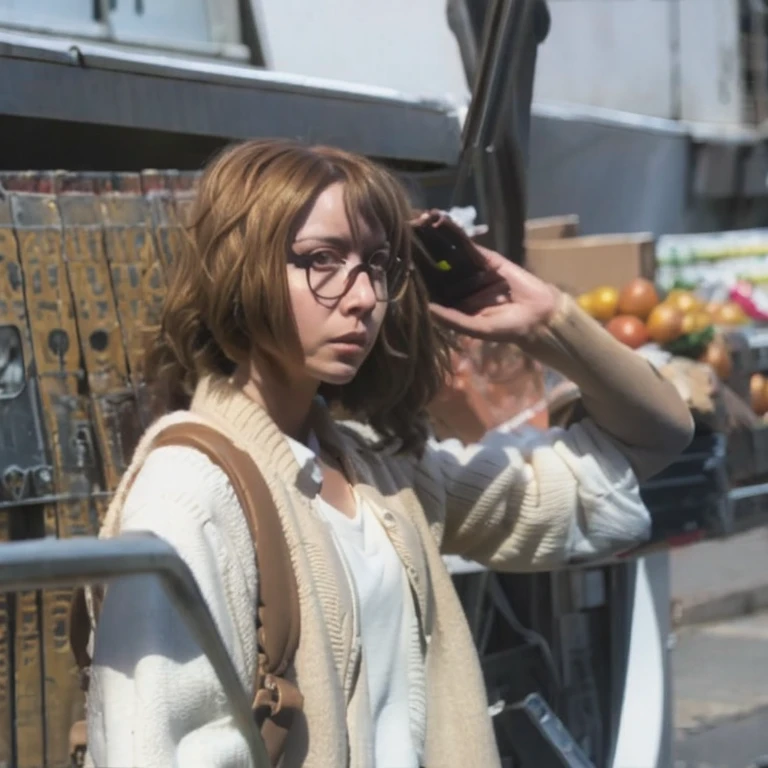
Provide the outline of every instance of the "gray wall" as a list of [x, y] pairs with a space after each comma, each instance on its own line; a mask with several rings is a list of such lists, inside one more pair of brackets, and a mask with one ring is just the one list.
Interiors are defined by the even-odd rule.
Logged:
[[768, 221], [768, 207], [764, 197], [701, 197], [693, 189], [694, 165], [702, 152], [702, 146], [695, 143], [680, 124], [668, 121], [593, 111], [594, 114], [538, 105], [534, 109], [531, 125], [528, 184], [528, 216], [535, 217], [575, 213], [580, 216], [582, 234], [648, 231], [657, 236], [668, 233], [700, 232], [765, 226]]

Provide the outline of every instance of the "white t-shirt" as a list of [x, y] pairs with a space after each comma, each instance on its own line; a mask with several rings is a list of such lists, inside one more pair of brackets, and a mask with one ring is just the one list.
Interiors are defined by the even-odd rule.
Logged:
[[359, 610], [362, 652], [365, 662], [376, 768], [418, 768], [419, 762], [410, 727], [408, 667], [410, 637], [416, 621], [415, 608], [403, 565], [383, 527], [369, 506], [357, 496], [356, 517], [351, 519], [318, 496], [323, 473], [316, 460], [316, 442], [311, 435], [310, 448], [289, 438], [289, 442], [299, 463], [305, 466], [311, 462], [313, 478], [318, 482], [318, 494], [315, 499], [319, 511], [331, 530], [340, 553], [352, 574]]

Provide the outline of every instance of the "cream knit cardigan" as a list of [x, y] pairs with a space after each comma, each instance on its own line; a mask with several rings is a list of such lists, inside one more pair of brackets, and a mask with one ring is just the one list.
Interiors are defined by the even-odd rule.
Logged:
[[[374, 452], [365, 427], [334, 424], [321, 407], [313, 415], [313, 426], [324, 450], [334, 453], [383, 523], [405, 567], [417, 609], [419, 667], [412, 685], [411, 707], [425, 766], [434, 768], [499, 767], [481, 672], [465, 617], [440, 554], [459, 554], [503, 570], [551, 569], [575, 557], [612, 552], [644, 539], [649, 518], [639, 496], [636, 475], [649, 455], [654, 469], [681, 449], [690, 437], [690, 418], [671, 387], [568, 303], [543, 336], [532, 341], [544, 357], [563, 355], [577, 333], [602, 346], [615, 365], [627, 364], [644, 406], [626, 386], [620, 396], [644, 412], [625, 418], [655, 419], [657, 445], [626, 443], [627, 431], [588, 419], [568, 430], [518, 436], [494, 434], [478, 446], [430, 442], [422, 459]], [[254, 630], [257, 576], [249, 534], [233, 492], [222, 472], [195, 450], [169, 447], [152, 451], [152, 439], [165, 424], [182, 420], [204, 420], [227, 432], [257, 461], [267, 479], [281, 517], [299, 587], [302, 628], [293, 672], [306, 700], [303, 715], [292, 729], [282, 764], [287, 768], [374, 768], [365, 705], [365, 659], [361, 658], [355, 602], [333, 543], [309, 496], [305, 476], [287, 442], [268, 414], [224, 380], [207, 378], [200, 382], [190, 411], [166, 416], [145, 434], [108, 514], [102, 536], [122, 530], [151, 530], [174, 545], [194, 573], [245, 687], [252, 687], [256, 654]], [[224, 694], [211, 667], [176, 616], [162, 590], [150, 577], [137, 577], [112, 584], [98, 624], [89, 697], [89, 759], [99, 766], [170, 766], [220, 768], [251, 765], [245, 745], [229, 717]], [[616, 382], [606, 373], [603, 391], [616, 402]], [[594, 395], [597, 366], [580, 383]], [[560, 367], [578, 366], [572, 355]]]

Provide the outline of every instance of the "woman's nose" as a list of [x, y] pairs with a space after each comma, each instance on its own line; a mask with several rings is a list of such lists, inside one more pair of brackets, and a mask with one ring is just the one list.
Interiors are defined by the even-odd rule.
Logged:
[[373, 284], [370, 276], [366, 270], [358, 270], [351, 275], [351, 279], [343, 299], [345, 307], [348, 311], [371, 311], [377, 302], [376, 296]]

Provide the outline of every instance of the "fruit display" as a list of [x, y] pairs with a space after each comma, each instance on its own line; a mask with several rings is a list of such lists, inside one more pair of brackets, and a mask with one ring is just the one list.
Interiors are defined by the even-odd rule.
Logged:
[[620, 288], [606, 285], [579, 296], [577, 300], [582, 309], [604, 325], [613, 336], [631, 348], [636, 349], [653, 342], [669, 353], [709, 364], [721, 380], [729, 380], [733, 368], [730, 354], [718, 331], [748, 324], [750, 319], [740, 304], [734, 301], [707, 303], [690, 290], [674, 289], [662, 297], [653, 282], [643, 278], [637, 278]]

